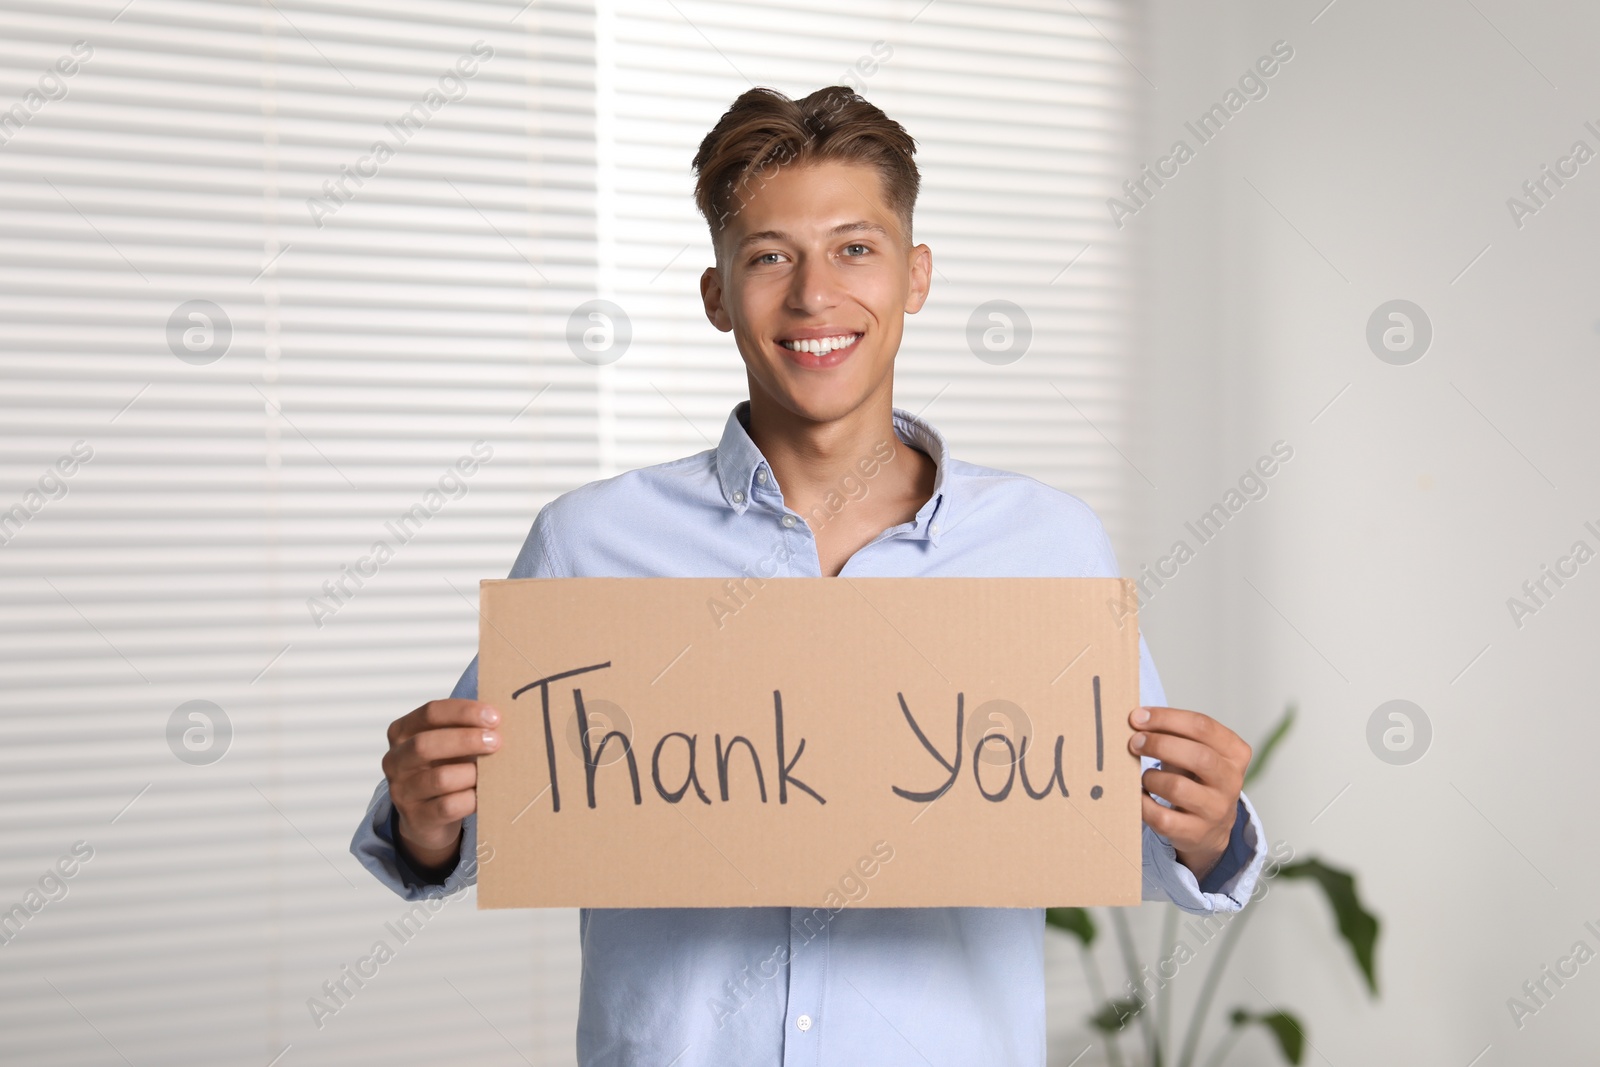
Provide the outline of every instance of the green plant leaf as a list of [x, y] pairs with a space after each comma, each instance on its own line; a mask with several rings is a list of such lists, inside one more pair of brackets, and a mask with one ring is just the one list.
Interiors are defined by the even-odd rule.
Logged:
[[1125, 1029], [1129, 1021], [1135, 1018], [1145, 1005], [1137, 998], [1121, 998], [1109, 1001], [1090, 1017], [1091, 1024], [1097, 1029], [1105, 1033], [1116, 1033]]
[[1296, 715], [1296, 704], [1289, 703], [1283, 716], [1268, 735], [1255, 750], [1253, 758], [1244, 778], [1244, 784], [1247, 786], [1264, 771], [1267, 761], [1289, 730]]
[[1278, 876], [1290, 879], [1306, 879], [1314, 882], [1321, 887], [1336, 917], [1338, 931], [1350, 948], [1373, 996], [1378, 994], [1374, 964], [1374, 953], [1380, 926], [1379, 920], [1364, 907], [1357, 890], [1354, 877], [1346, 871], [1325, 865], [1320, 859], [1313, 857], [1306, 860], [1286, 865], [1279, 869]]
[[1253, 1014], [1241, 1009], [1235, 1009], [1230, 1016], [1235, 1028], [1253, 1023], [1260, 1024], [1273, 1034], [1284, 1057], [1292, 1064], [1299, 1065], [1303, 1056], [1305, 1040], [1303, 1028], [1298, 1019], [1288, 1013], [1280, 1012]]
[[1079, 907], [1046, 908], [1045, 918], [1047, 924], [1068, 932], [1078, 937], [1085, 948], [1091, 947], [1098, 931], [1087, 909]]

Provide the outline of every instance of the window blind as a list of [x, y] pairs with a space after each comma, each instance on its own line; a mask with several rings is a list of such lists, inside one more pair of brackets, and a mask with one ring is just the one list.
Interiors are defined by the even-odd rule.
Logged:
[[[0, 629], [0, 909], [23, 916], [0, 928], [0, 1061], [141, 1063], [571, 1062], [578, 983], [576, 921], [571, 912], [476, 913], [471, 896], [446, 902], [409, 938], [394, 932], [409, 909], [368, 877], [345, 849], [377, 778], [386, 722], [451, 687], [476, 645], [476, 581], [504, 575], [539, 506], [587, 480], [711, 447], [745, 384], [737, 352], [703, 319], [695, 283], [711, 244], [691, 201], [693, 148], [739, 91], [763, 83], [795, 95], [848, 79], [918, 137], [924, 178], [916, 235], [935, 249], [934, 295], [906, 329], [896, 402], [935, 421], [960, 458], [1021, 470], [1086, 497], [1117, 531], [1133, 281], [1129, 254], [1103, 237], [1102, 204], [1131, 156], [1135, 22], [1122, 5], [878, 0], [803, 5], [641, 0], [474, 2], [0, 0]], [[567, 338], [573, 309], [595, 298], [623, 307], [633, 334], [624, 357], [600, 367], [576, 358]], [[1027, 354], [1008, 364], [979, 360], [965, 340], [975, 308], [999, 298], [1023, 307], [1033, 330]], [[1080, 1028], [1076, 987], [1057, 985], [1061, 1039]], [[382, 940], [392, 955], [358, 986], [348, 977]]]
[[[576, 948], [572, 913], [475, 913], [472, 899], [450, 901], [405, 943], [391, 929], [408, 911], [345, 851], [378, 775], [386, 721], [448, 690], [474, 649], [476, 580], [503, 574], [539, 505], [594, 473], [595, 391], [591, 369], [551, 350], [547, 308], [572, 304], [594, 284], [593, 12], [582, 4], [374, 3], [119, 3], [5, 3], [0, 14], [7, 105], [81, 39], [92, 50], [65, 86], [0, 147], [0, 301], [3, 305], [5, 507], [79, 439], [94, 453], [1, 549], [6, 700], [0, 770], [5, 846], [0, 896], [8, 908], [80, 839], [94, 855], [0, 952], [0, 1061], [19, 1062], [308, 1063], [570, 1061]], [[191, 700], [220, 707], [232, 731], [221, 760], [186, 764], [169, 746], [169, 719]], [[394, 953], [361, 987], [344, 977], [382, 940]], [[393, 552], [379, 567], [362, 563], [381, 541]], [[177, 737], [206, 727], [184, 714]]]

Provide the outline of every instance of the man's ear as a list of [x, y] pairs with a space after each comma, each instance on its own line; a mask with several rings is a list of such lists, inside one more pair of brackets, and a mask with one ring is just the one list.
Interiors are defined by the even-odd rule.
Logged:
[[718, 267], [707, 267], [702, 274], [700, 280], [700, 288], [705, 312], [709, 321], [721, 332], [730, 332], [734, 326], [723, 305], [723, 291], [721, 275]]
[[920, 244], [908, 252], [908, 267], [910, 274], [910, 284], [904, 309], [907, 314], [916, 314], [925, 303], [930, 292], [932, 271], [931, 250], [926, 244]]

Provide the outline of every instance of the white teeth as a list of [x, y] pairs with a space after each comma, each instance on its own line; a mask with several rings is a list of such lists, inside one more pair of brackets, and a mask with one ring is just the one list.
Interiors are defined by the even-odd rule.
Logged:
[[861, 334], [850, 334], [828, 338], [780, 342], [785, 347], [795, 351], [800, 351], [820, 355], [848, 346], [860, 338]]

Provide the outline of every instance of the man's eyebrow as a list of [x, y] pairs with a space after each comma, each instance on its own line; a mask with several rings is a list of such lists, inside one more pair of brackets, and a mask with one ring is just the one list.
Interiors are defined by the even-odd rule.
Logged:
[[[832, 228], [828, 236], [836, 236], [852, 232], [873, 232], [887, 238], [892, 236], [884, 226], [865, 220], [858, 220], [853, 222], [842, 223]], [[766, 240], [793, 241], [792, 236], [781, 230], [764, 230], [750, 233], [741, 239], [737, 247], [741, 249], [750, 244]]]

